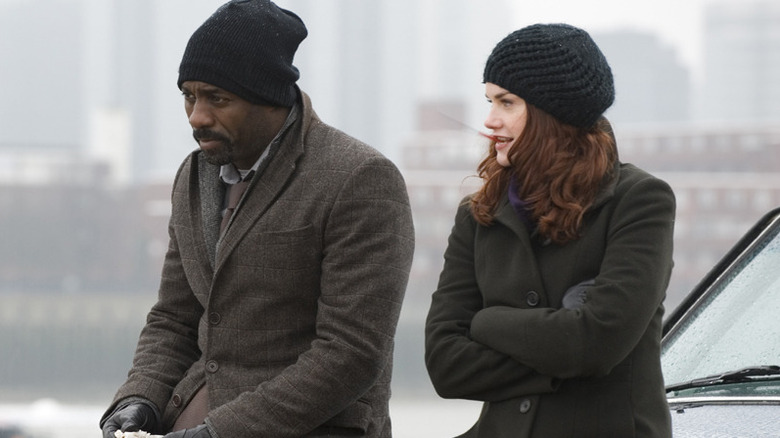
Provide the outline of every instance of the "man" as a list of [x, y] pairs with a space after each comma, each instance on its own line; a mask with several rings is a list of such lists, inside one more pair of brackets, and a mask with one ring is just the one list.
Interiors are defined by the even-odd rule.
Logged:
[[235, 0], [222, 6], [191, 36], [180, 65], [178, 84], [184, 95], [186, 113], [200, 148], [184, 160], [173, 183], [170, 240], [157, 301], [140, 336], [131, 371], [101, 421], [104, 438], [113, 437], [116, 430], [167, 433], [166, 438], [230, 438], [346, 436], [391, 437], [388, 407], [394, 334], [411, 263], [414, 242], [411, 215], [404, 181], [394, 165], [376, 151], [320, 121], [312, 109], [309, 97], [297, 88], [298, 70], [292, 65], [293, 55], [308, 32], [299, 17], [266, 0]]

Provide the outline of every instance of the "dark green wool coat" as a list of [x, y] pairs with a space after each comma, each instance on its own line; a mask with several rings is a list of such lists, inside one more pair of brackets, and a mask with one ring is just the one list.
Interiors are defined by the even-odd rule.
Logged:
[[[465, 202], [458, 210], [445, 255], [445, 262], [426, 322], [426, 364], [434, 386], [442, 397], [485, 401], [478, 423], [462, 436], [494, 438], [565, 437], [671, 437], [669, 416], [659, 358], [664, 297], [673, 264], [672, 248], [675, 202], [671, 188], [663, 181], [631, 165], [617, 163], [615, 177], [604, 188], [585, 217], [580, 238], [563, 245], [547, 244], [525, 227], [505, 197], [491, 226], [478, 225]], [[582, 308], [573, 311], [560, 306], [567, 288], [595, 278]]]

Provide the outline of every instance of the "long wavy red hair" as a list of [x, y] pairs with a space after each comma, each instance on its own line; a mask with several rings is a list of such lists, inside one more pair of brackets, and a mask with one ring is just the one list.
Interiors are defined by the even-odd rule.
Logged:
[[483, 187], [471, 198], [471, 210], [474, 217], [480, 224], [491, 225], [499, 203], [508, 190], [510, 178], [517, 178], [518, 197], [527, 204], [532, 220], [538, 224], [538, 234], [560, 245], [578, 237], [584, 214], [592, 204], [603, 182], [609, 175], [617, 158], [617, 150], [610, 123], [602, 117], [593, 128], [584, 129], [565, 124], [532, 105], [527, 104], [527, 121], [522, 133], [511, 147], [508, 156], [511, 165], [507, 167], [501, 166], [496, 159], [495, 142], [491, 143], [488, 155], [477, 167], [479, 177], [483, 179]]

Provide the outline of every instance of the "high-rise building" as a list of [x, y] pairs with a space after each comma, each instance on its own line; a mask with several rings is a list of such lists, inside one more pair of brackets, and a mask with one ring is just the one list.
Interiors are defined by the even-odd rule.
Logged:
[[[415, 132], [417, 103], [445, 98], [470, 99], [471, 104], [484, 101], [481, 81], [484, 62], [495, 43], [512, 29], [511, 10], [506, 0], [488, 0], [481, 2], [466, 0], [388, 0], [379, 1], [350, 0], [279, 0], [279, 4], [296, 12], [305, 21], [310, 35], [301, 45], [294, 61], [301, 71], [300, 87], [312, 96], [315, 109], [325, 121], [370, 144], [394, 159], [399, 161], [401, 145]], [[468, 118], [473, 109], [469, 107], [463, 116]], [[460, 120], [473, 125], [472, 121]]]
[[162, 3], [149, 0], [42, 0], [34, 2], [0, 2], [0, 83], [5, 84], [0, 109], [0, 169], [4, 169], [3, 179], [20, 183], [43, 183], [62, 180], [63, 175], [79, 173], [72, 164], [99, 166], [106, 182], [125, 184], [147, 181], [163, 171], [172, 175], [185, 154], [194, 148], [175, 86], [178, 63], [189, 35], [219, 5], [209, 0], [170, 0]]
[[741, 1], [715, 1], [706, 4], [704, 20], [704, 86], [699, 100], [698, 113], [700, 119], [711, 120], [741, 120], [768, 121], [780, 119], [780, 32], [780, 2], [773, 0], [745, 0]]
[[633, 30], [625, 30], [594, 34], [593, 37], [605, 55], [612, 69], [616, 88], [616, 99], [614, 105], [607, 111], [607, 116], [613, 123], [642, 123], [687, 121], [690, 117], [690, 105], [691, 87], [690, 74], [681, 62], [678, 55], [671, 46], [662, 42], [657, 35]]
[[137, 90], [153, 82], [153, 35], [148, 31], [151, 15], [149, 0], [75, 0], [71, 1], [43, 0], [36, 2], [15, 2], [0, 4], [0, 57], [3, 61], [0, 82], [6, 85], [0, 107], [0, 120], [4, 121], [0, 134], [0, 166], [9, 169], [7, 176], [17, 184], [73, 181], [76, 175], [83, 183], [86, 176], [82, 169], [92, 166], [101, 169], [100, 179], [105, 182], [126, 183], [144, 175], [144, 170], [151, 166], [149, 151], [155, 147], [150, 137], [155, 125], [153, 102]]
[[[100, 0], [104, 9], [104, 14], [89, 14], [89, 20], [98, 20], [106, 25], [103, 37], [106, 50], [102, 53], [103, 68], [97, 70], [104, 74], [101, 79], [108, 84], [99, 94], [91, 109], [90, 117], [91, 150], [104, 152], [99, 157], [116, 156], [112, 163], [116, 167], [114, 175], [124, 183], [146, 179], [154, 165], [155, 151], [159, 145], [154, 142], [154, 135], [158, 127], [157, 110], [151, 89], [156, 80], [156, 51], [153, 0]], [[106, 121], [122, 118], [116, 123], [122, 128], [113, 130], [114, 139], [104, 135], [94, 135], [96, 130], [105, 129]], [[94, 35], [90, 42], [94, 44], [101, 40], [99, 35]], [[112, 153], [118, 149], [124, 149], [123, 153], [116, 155]], [[99, 0], [88, 0], [88, 4]]]
[[39, 151], [46, 153], [54, 149], [71, 153], [76, 152], [87, 134], [79, 119], [86, 110], [85, 106], [82, 62], [86, 56], [82, 47], [81, 16], [82, 9], [78, 3], [47, 0], [32, 2], [0, 2], [0, 82], [3, 92], [0, 101], [0, 154], [11, 150], [19, 153]]

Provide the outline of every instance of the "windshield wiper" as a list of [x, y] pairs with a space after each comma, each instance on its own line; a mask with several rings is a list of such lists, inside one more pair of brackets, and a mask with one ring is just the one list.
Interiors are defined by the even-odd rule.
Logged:
[[780, 377], [780, 366], [774, 365], [764, 365], [766, 366], [749, 367], [738, 370], [695, 379], [689, 381], [667, 386], [666, 393], [694, 388], [698, 388], [728, 384], [753, 381], [755, 377], [770, 377], [775, 376]]

